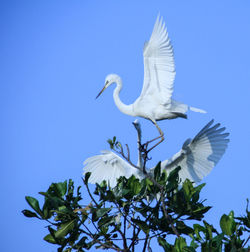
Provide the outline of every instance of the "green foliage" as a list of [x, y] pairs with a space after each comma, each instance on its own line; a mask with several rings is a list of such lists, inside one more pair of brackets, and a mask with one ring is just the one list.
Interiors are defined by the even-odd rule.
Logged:
[[221, 218], [220, 221], [220, 226], [225, 235], [231, 236], [234, 232], [236, 228], [236, 223], [234, 219], [234, 213], [232, 210], [229, 214], [229, 215], [224, 214]]
[[[180, 187], [178, 174], [180, 166], [169, 174], [160, 170], [160, 162], [154, 170], [154, 174], [140, 181], [132, 175], [130, 178], [120, 177], [115, 188], [111, 189], [104, 180], [100, 185], [96, 184], [95, 191], [91, 193], [87, 183], [91, 174], [87, 173], [82, 181], [87, 190], [81, 190], [81, 186], [75, 190], [73, 181], [71, 180], [60, 183], [52, 183], [48, 190], [40, 193], [44, 198], [44, 202], [41, 208], [37, 199], [27, 196], [26, 201], [34, 211], [23, 210], [23, 214], [27, 217], [40, 219], [48, 222], [48, 234], [44, 237], [45, 241], [58, 246], [58, 251], [86, 251], [93, 247], [105, 249], [112, 249], [118, 251], [137, 251], [136, 246], [142, 242], [143, 251], [150, 251], [150, 243], [154, 238], [164, 251], [196, 251], [197, 247], [204, 251], [248, 251], [247, 240], [242, 239], [243, 234], [249, 232], [250, 216], [247, 206], [246, 216], [235, 217], [232, 210], [228, 215], [224, 214], [220, 220], [221, 233], [204, 220], [204, 214], [212, 207], [204, 205], [200, 198], [200, 193], [205, 184], [194, 186], [188, 179]], [[80, 204], [84, 193], [90, 196], [91, 202], [84, 206]], [[174, 243], [170, 242], [169, 237], [175, 237]], [[112, 144], [117, 140], [113, 139]]]
[[115, 149], [121, 147], [120, 141], [119, 143], [114, 135], [113, 139], [108, 139], [107, 141], [109, 144], [111, 149]]

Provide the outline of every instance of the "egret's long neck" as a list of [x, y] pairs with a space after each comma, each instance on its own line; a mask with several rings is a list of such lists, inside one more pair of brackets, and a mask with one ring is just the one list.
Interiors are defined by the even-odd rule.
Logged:
[[122, 88], [122, 83], [121, 79], [119, 79], [116, 81], [117, 85], [113, 93], [113, 95], [114, 101], [119, 110], [123, 113], [134, 116], [133, 105], [134, 104], [127, 105], [123, 103], [120, 99], [119, 94]]

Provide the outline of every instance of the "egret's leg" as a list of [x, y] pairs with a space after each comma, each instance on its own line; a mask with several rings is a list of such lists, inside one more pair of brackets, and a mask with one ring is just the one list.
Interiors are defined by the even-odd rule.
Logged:
[[[158, 145], [163, 141], [164, 141], [164, 134], [158, 125], [155, 121], [152, 121], [152, 122], [156, 127], [158, 130], [160, 134], [161, 135], [151, 140], [146, 142], [146, 143], [141, 146], [142, 152], [146, 152], [144, 151], [148, 152], [150, 151]], [[148, 150], [146, 150], [149, 143], [153, 142], [153, 141], [157, 140], [160, 139], [160, 141], [158, 142]]]
[[157, 128], [160, 134], [161, 135], [155, 138], [148, 142], [152, 142], [160, 138], [161, 138], [159, 142], [158, 142], [148, 150], [148, 152], [155, 148], [157, 146], [162, 142], [164, 141], [164, 134], [158, 125], [155, 121], [152, 121], [153, 123]]

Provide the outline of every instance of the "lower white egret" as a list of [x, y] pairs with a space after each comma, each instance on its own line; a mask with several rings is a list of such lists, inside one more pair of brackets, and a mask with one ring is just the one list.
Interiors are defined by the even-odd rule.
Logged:
[[133, 104], [127, 105], [122, 102], [119, 97], [119, 94], [122, 88], [122, 80], [117, 74], [109, 74], [106, 78], [105, 85], [96, 98], [98, 98], [104, 90], [114, 83], [117, 85], [113, 93], [114, 102], [120, 111], [128, 115], [142, 117], [150, 120], [157, 128], [160, 134], [160, 136], [150, 141], [150, 142], [159, 138], [161, 138], [158, 144], [164, 140], [164, 134], [156, 122], [157, 121], [167, 119], [173, 119], [178, 117], [187, 118], [186, 113], [189, 109], [196, 112], [206, 113], [204, 110], [198, 109], [179, 102], [172, 99], [173, 87], [175, 76], [175, 68], [173, 50], [167, 31], [165, 24], [160, 16], [158, 16], [154, 26], [152, 34], [149, 41], [145, 43], [143, 51], [144, 61], [144, 79], [142, 91], [140, 95]]
[[145, 178], [142, 171], [143, 167], [143, 162], [139, 144], [141, 141], [141, 129], [139, 121], [136, 120], [132, 123], [137, 131], [138, 141], [138, 158], [137, 167], [141, 169], [135, 168], [126, 161], [113, 152], [108, 150], [104, 150], [101, 155], [97, 155], [89, 158], [84, 161], [84, 173], [91, 172], [91, 175], [89, 179], [89, 183], [94, 183], [92, 184], [98, 183], [100, 184], [104, 179], [109, 183], [111, 187], [115, 186], [119, 177], [124, 176], [128, 178], [133, 175], [140, 179]]
[[[224, 154], [230, 140], [228, 139], [229, 133], [222, 133], [225, 131], [225, 127], [221, 128], [219, 123], [212, 126], [214, 120], [212, 120], [192, 139], [187, 139], [184, 143], [181, 150], [168, 160], [161, 162], [161, 168], [166, 170], [168, 173], [180, 165], [181, 169], [179, 172], [179, 177], [183, 183], [187, 177], [191, 181], [196, 183], [202, 180], [207, 175], [208, 175]], [[102, 152], [102, 154], [91, 157], [85, 160], [84, 165], [84, 173], [91, 172], [91, 175], [89, 179], [89, 183], [100, 183], [105, 180], [113, 187], [117, 184], [117, 179], [121, 176], [130, 177], [133, 173], [138, 179], [143, 179], [145, 176], [141, 170], [137, 169], [113, 152], [107, 150]], [[141, 136], [139, 131], [137, 129], [139, 140]], [[140, 151], [138, 159], [141, 160]], [[153, 167], [148, 172], [153, 172]], [[138, 161], [138, 164], [142, 164], [141, 161]], [[142, 165], [138, 167], [142, 169]]]

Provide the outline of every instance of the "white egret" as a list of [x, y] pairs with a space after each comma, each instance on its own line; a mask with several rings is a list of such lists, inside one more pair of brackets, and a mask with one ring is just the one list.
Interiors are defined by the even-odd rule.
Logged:
[[[223, 156], [228, 145], [229, 140], [228, 137], [229, 133], [222, 133], [225, 131], [225, 127], [220, 127], [219, 123], [212, 126], [214, 120], [212, 120], [192, 139], [187, 139], [184, 143], [181, 150], [168, 160], [161, 162], [161, 169], [165, 169], [169, 173], [176, 167], [181, 166], [181, 170], [179, 172], [179, 177], [183, 183], [187, 177], [191, 181], [196, 183], [202, 180], [205, 176], [209, 174], [213, 168]], [[84, 173], [91, 172], [91, 175], [89, 179], [89, 183], [100, 183], [105, 180], [113, 187], [117, 184], [117, 179], [121, 176], [130, 177], [133, 173], [138, 179], [143, 179], [145, 176], [141, 170], [137, 169], [116, 154], [111, 151], [102, 151], [102, 154], [91, 157], [85, 160], [84, 165]], [[142, 164], [140, 160], [141, 158], [139, 150], [138, 164]], [[138, 138], [140, 139], [141, 135], [138, 129]], [[147, 172], [152, 173], [154, 168], [152, 168]], [[142, 169], [142, 165], [138, 167]]]
[[152, 34], [149, 41], [145, 43], [143, 51], [144, 61], [144, 79], [142, 91], [140, 95], [133, 104], [127, 105], [122, 102], [119, 97], [119, 94], [122, 88], [122, 80], [117, 74], [109, 74], [106, 78], [105, 85], [96, 98], [98, 98], [104, 90], [114, 83], [117, 85], [113, 93], [114, 102], [120, 111], [128, 115], [142, 117], [150, 120], [157, 128], [160, 134], [158, 137], [148, 142], [151, 142], [161, 137], [161, 139], [157, 145], [164, 140], [164, 134], [156, 122], [157, 121], [167, 119], [173, 119], [178, 117], [187, 118], [186, 111], [191, 110], [197, 112], [206, 113], [204, 110], [198, 109], [179, 102], [173, 99], [172, 100], [173, 87], [175, 76], [175, 66], [174, 62], [173, 49], [166, 29], [165, 24], [158, 14], [158, 16], [154, 26]]
[[[138, 144], [138, 160], [137, 165], [141, 170], [137, 169], [131, 165], [126, 161], [113, 152], [108, 150], [101, 151], [102, 153], [101, 155], [97, 155], [89, 158], [84, 161], [84, 173], [91, 172], [91, 175], [89, 179], [89, 183], [94, 183], [92, 184], [98, 183], [100, 184], [104, 179], [109, 183], [112, 188], [117, 184], [117, 180], [120, 176], [124, 176], [128, 178], [134, 174], [138, 178], [142, 179], [144, 176], [142, 171], [143, 162], [140, 149]], [[140, 123], [136, 119], [133, 124], [137, 131], [138, 143], [141, 141], [141, 130]]]

